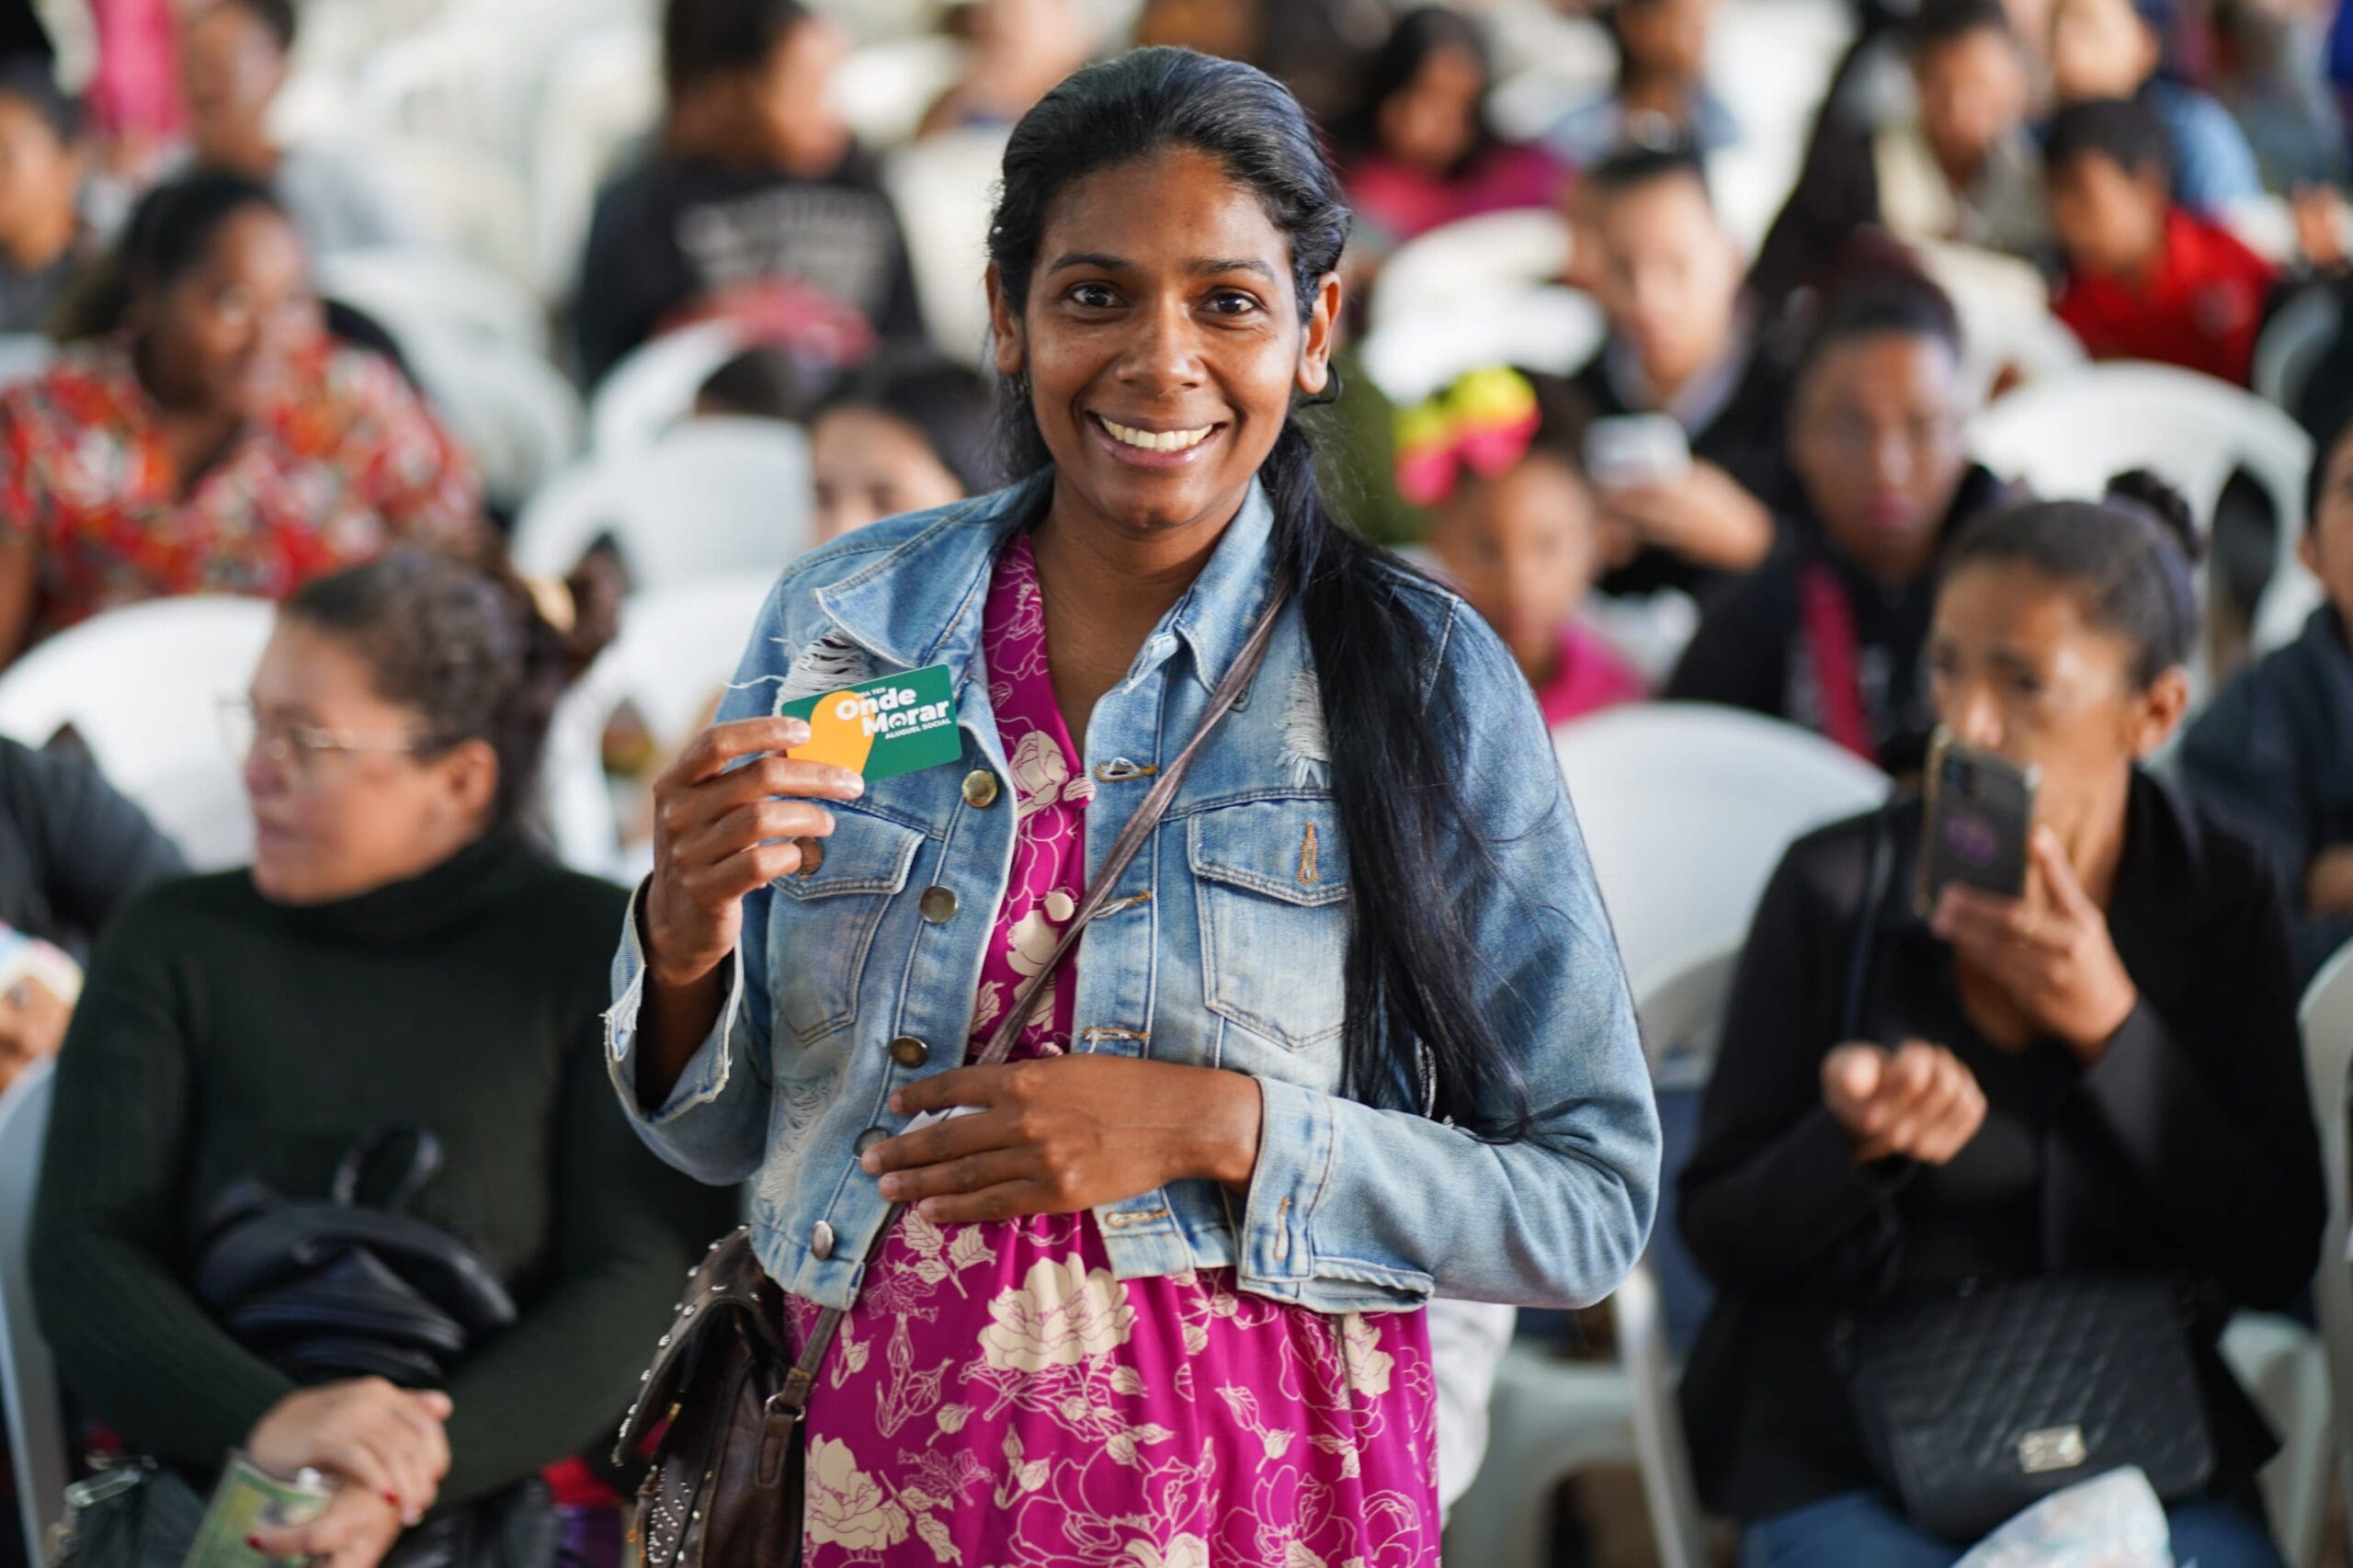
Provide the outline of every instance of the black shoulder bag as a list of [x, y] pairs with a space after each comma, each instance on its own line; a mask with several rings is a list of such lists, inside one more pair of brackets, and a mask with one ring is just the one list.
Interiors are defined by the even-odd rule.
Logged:
[[[2137, 1466], [2167, 1504], [2200, 1494], [2215, 1473], [2215, 1452], [2189, 1338], [2195, 1305], [2185, 1285], [2157, 1278], [2067, 1276], [1965, 1284], [1956, 1294], [1863, 1315], [1839, 1324], [1835, 1358], [1844, 1366], [1867, 1453], [1914, 1523], [1950, 1541], [1974, 1541], [2052, 1492], [2124, 1466]], [[1842, 1040], [1858, 1038], [1877, 923], [1891, 876], [1893, 822], [1884, 812], [1872, 832], [1869, 888], [1853, 941], [1847, 979]]]

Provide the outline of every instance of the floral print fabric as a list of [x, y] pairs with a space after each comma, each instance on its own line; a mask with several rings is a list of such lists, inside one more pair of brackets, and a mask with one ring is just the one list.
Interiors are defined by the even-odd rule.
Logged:
[[[807, 1568], [1423, 1568], [1438, 1561], [1434, 1378], [1422, 1313], [1334, 1317], [1237, 1292], [1230, 1268], [1124, 1281], [1113, 1278], [1091, 1213], [938, 1227], [909, 1210], [884, 1244], [836, 1340], [808, 1410]], [[1011, 881], [985, 960], [970, 1047], [978, 1050], [1022, 980], [1043, 966], [1083, 893], [1085, 806], [1093, 794], [1052, 696], [1033, 559], [1024, 535], [1000, 555], [985, 612], [983, 648], [1020, 817]], [[1017, 1042], [1015, 1058], [1059, 1054], [1071, 1043], [1070, 965]], [[813, 1303], [789, 1300], [786, 1328], [796, 1346], [818, 1316]]]
[[311, 578], [369, 558], [398, 543], [466, 545], [476, 538], [481, 494], [477, 473], [389, 360], [322, 339], [293, 357], [285, 383], [215, 464], [185, 487], [160, 433], [157, 409], [134, 369], [127, 340], [66, 350], [43, 376], [0, 395], [0, 538], [31, 542], [38, 559], [34, 635], [39, 637], [117, 606], [160, 597], [217, 592], [282, 597]]

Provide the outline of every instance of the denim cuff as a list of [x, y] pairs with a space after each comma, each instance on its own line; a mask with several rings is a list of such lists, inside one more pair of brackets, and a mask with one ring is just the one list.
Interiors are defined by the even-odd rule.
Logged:
[[728, 1085], [732, 1062], [728, 1044], [742, 1006], [745, 982], [741, 947], [729, 957], [727, 986], [717, 1021], [688, 1061], [662, 1107], [650, 1114], [645, 1110], [636, 1085], [636, 1039], [647, 973], [638, 919], [651, 877], [640, 882], [631, 900], [612, 971], [613, 1004], [604, 1015], [608, 1068], [627, 1115], [645, 1130], [659, 1131], [722, 1096]]

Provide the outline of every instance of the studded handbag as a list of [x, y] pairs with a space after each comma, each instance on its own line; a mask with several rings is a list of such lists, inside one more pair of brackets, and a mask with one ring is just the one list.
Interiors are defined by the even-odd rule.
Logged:
[[[802, 1553], [806, 1403], [845, 1312], [830, 1306], [820, 1314], [796, 1357], [779, 1335], [782, 1294], [760, 1268], [745, 1228], [714, 1244], [693, 1274], [620, 1432], [614, 1460], [625, 1469], [645, 1464], [632, 1540], [646, 1568], [798, 1568]], [[1161, 820], [1210, 733], [1244, 694], [1263, 662], [1288, 593], [1278, 586], [1211, 698], [1191, 738], [1164, 768], [1113, 845], [1046, 964], [1022, 984], [973, 1063], [1003, 1062], [1079, 938]], [[906, 1206], [899, 1202], [878, 1226], [864, 1262], [872, 1264]]]

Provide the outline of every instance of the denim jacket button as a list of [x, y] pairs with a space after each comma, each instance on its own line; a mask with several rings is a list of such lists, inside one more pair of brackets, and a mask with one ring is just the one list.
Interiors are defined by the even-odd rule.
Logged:
[[962, 799], [972, 807], [983, 809], [993, 804], [998, 797], [1000, 789], [997, 778], [989, 769], [974, 769], [967, 775], [962, 783]]
[[832, 1226], [826, 1221], [819, 1221], [813, 1226], [809, 1249], [812, 1256], [821, 1262], [829, 1259], [833, 1253], [835, 1242], [835, 1234]]
[[870, 1149], [892, 1136], [889, 1129], [878, 1126], [867, 1128], [854, 1140], [854, 1152], [861, 1155]]
[[943, 886], [934, 885], [925, 889], [919, 898], [919, 911], [925, 920], [935, 925], [944, 925], [954, 916], [958, 908], [958, 898], [952, 891]]
[[910, 1070], [923, 1067], [928, 1060], [931, 1051], [927, 1042], [915, 1036], [903, 1036], [892, 1040], [888, 1049], [892, 1061], [900, 1066]]

